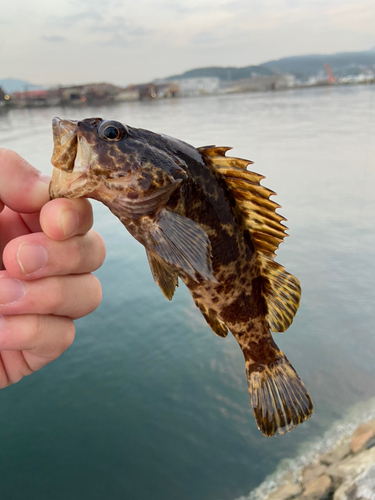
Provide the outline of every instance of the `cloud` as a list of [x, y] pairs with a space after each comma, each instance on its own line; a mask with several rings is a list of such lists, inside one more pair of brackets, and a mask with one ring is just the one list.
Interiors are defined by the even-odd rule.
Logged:
[[54, 24], [62, 28], [67, 28], [69, 29], [82, 22], [89, 20], [102, 21], [102, 16], [98, 13], [93, 10], [89, 10], [80, 12], [65, 16], [57, 17], [52, 20]]
[[102, 22], [93, 24], [90, 28], [90, 31], [97, 33], [110, 33], [123, 36], [130, 36], [137, 37], [144, 36], [147, 30], [140, 26], [134, 25], [125, 18], [116, 17], [111, 19], [105, 20]]
[[51, 35], [53, 36], [42, 36], [42, 39], [48, 42], [57, 43], [68, 41], [66, 37], [58, 36]]
[[50, 18], [51, 23], [56, 29], [56, 36], [46, 38], [47, 41], [57, 41], [65, 38], [64, 33], [69, 29], [69, 38], [76, 43], [91, 43], [97, 45], [109, 45], [123, 47], [129, 46], [133, 43], [137, 43], [149, 33], [154, 30], [141, 26], [145, 24], [142, 19], [140, 24], [131, 19], [135, 14], [136, 9], [132, 9], [128, 16], [126, 13], [128, 9], [124, 9], [124, 2], [120, 0], [108, 0], [104, 2], [101, 0], [71, 0], [69, 5], [74, 7], [73, 13], [57, 17]]

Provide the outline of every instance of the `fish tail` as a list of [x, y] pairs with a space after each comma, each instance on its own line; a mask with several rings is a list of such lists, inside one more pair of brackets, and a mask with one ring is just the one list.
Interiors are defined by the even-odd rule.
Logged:
[[290, 363], [282, 352], [278, 350], [276, 359], [270, 364], [253, 363], [249, 358], [246, 362], [246, 371], [251, 402], [258, 428], [266, 437], [286, 433], [309, 418], [313, 411], [313, 405], [309, 395], [303, 383]]

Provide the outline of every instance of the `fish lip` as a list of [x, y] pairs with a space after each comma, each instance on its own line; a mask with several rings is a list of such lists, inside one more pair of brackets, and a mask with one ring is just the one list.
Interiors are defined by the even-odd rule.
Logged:
[[51, 162], [54, 168], [50, 185], [50, 198], [63, 197], [77, 197], [82, 196], [82, 189], [87, 181], [87, 175], [89, 171], [88, 159], [84, 152], [85, 147], [80, 144], [80, 138], [76, 120], [65, 120], [55, 116], [52, 121], [53, 132], [54, 148]]
[[85, 177], [85, 174], [83, 173], [81, 173], [78, 177], [72, 180], [68, 183], [68, 190], [70, 190], [72, 186], [83, 177]]
[[72, 172], [74, 168], [74, 164], [77, 151], [77, 121], [69, 120], [64, 120], [58, 117], [54, 117], [52, 121], [53, 138], [54, 146], [51, 162], [55, 168], [68, 172]]
[[53, 171], [52, 176], [49, 187], [49, 193], [51, 199], [58, 198], [73, 198], [82, 197], [83, 195], [82, 187], [86, 185], [87, 181], [87, 174], [85, 173], [68, 172], [62, 169], [54, 168]]

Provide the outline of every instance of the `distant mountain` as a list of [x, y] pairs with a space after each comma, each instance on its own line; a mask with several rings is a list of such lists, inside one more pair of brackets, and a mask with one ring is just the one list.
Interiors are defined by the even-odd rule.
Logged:
[[16, 92], [21, 92], [31, 90], [36, 90], [45, 88], [41, 85], [30, 84], [30, 82], [11, 78], [7, 78], [5, 79], [0, 79], [0, 86], [6, 93], [10, 94]]
[[189, 70], [179, 75], [175, 75], [165, 78], [168, 80], [174, 80], [187, 78], [216, 77], [223, 81], [233, 81], [250, 77], [254, 75], [271, 75], [277, 73], [289, 73], [301, 78], [306, 78], [317, 75], [322, 72], [325, 72], [325, 63], [329, 64], [335, 76], [344, 76], [362, 73], [364, 68], [369, 68], [375, 70], [375, 50], [371, 50], [358, 52], [347, 52], [330, 55], [322, 55], [322, 54], [287, 57], [279, 60], [270, 61], [257, 66], [253, 65], [245, 67], [207, 67]]
[[208, 67], [189, 70], [179, 75], [174, 75], [165, 79], [170, 80], [175, 80], [189, 78], [216, 77], [223, 81], [233, 81], [245, 78], [249, 78], [255, 74], [260, 75], [269, 75], [273, 74], [273, 71], [265, 67], [252, 65], [250, 66], [240, 68], [236, 67]]
[[325, 71], [324, 64], [328, 63], [336, 76], [346, 76], [350, 74], [358, 74], [362, 72], [364, 68], [370, 68], [375, 69], [375, 51], [369, 50], [370, 51], [352, 52], [346, 52], [329, 55], [320, 55], [322, 54], [300, 56], [288, 57], [277, 60], [266, 62], [260, 66], [279, 73], [290, 73], [299, 76], [313, 76], [321, 72]]

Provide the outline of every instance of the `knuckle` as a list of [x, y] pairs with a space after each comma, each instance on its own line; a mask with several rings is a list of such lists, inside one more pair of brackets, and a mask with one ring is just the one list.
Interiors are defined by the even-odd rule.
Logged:
[[85, 236], [77, 236], [75, 239], [73, 248], [70, 254], [70, 267], [76, 272], [90, 272], [96, 270], [103, 264], [106, 254], [106, 247], [103, 238], [96, 231], [90, 230]]
[[40, 339], [43, 335], [44, 328], [43, 327], [43, 315], [39, 314], [34, 314], [28, 317], [28, 326], [27, 330], [28, 342], [32, 344], [38, 343]]
[[106, 249], [104, 241], [100, 234], [93, 230], [90, 230], [87, 234], [87, 241], [86, 239], [87, 244], [85, 250], [85, 255], [91, 257], [87, 260], [91, 261], [89, 265], [93, 268], [89, 270], [94, 270], [98, 268], [103, 264], [106, 254]]
[[90, 307], [89, 311], [90, 313], [94, 311], [100, 305], [102, 298], [102, 289], [101, 284], [99, 280], [95, 275], [91, 274], [89, 275], [90, 279], [90, 288], [91, 294]]
[[86, 245], [83, 244], [83, 239], [78, 236], [73, 238], [72, 239], [72, 248], [69, 253], [69, 257], [70, 263], [69, 265], [72, 271], [78, 272], [82, 269], [85, 264], [86, 257], [86, 253], [85, 249]]
[[100, 267], [103, 263], [105, 259], [106, 255], [106, 248], [104, 240], [101, 236], [100, 234], [95, 231], [93, 231], [94, 234], [97, 240], [97, 259]]
[[64, 277], [49, 277], [49, 293], [45, 295], [48, 297], [48, 308], [51, 312], [58, 313], [64, 307], [66, 300], [64, 289], [64, 281], [65, 283]]
[[64, 330], [63, 334], [61, 338], [61, 348], [62, 352], [68, 349], [72, 344], [75, 338], [75, 326], [73, 321], [68, 319], [65, 322], [64, 326]]

